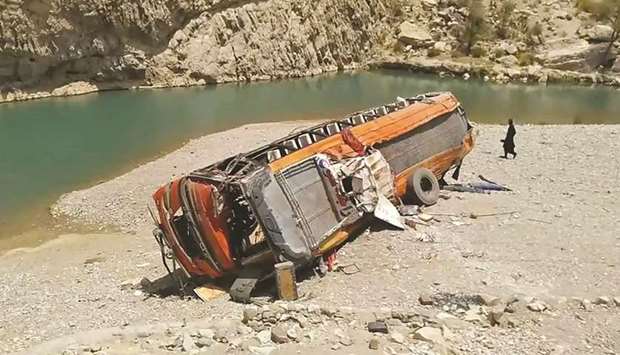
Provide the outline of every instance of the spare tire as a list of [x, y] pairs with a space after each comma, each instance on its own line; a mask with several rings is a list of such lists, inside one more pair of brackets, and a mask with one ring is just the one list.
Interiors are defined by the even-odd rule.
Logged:
[[407, 192], [412, 201], [415, 203], [428, 206], [433, 205], [436, 203], [439, 197], [440, 189], [438, 181], [434, 174], [429, 170], [425, 168], [419, 168], [415, 170], [414, 174], [410, 176], [407, 186]]

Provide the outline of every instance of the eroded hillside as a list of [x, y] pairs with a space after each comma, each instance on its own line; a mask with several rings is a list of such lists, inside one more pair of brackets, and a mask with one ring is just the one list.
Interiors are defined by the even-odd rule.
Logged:
[[571, 0], [527, 1], [523, 2], [475, 0], [481, 4], [485, 30], [463, 54], [463, 36], [474, 0], [268, 0], [258, 1], [210, 0], [128, 0], [0, 0], [0, 102], [51, 96], [61, 96], [115, 88], [185, 86], [220, 82], [271, 79], [303, 76], [372, 64], [395, 65], [447, 74], [470, 75], [500, 82], [515, 80], [531, 82], [564, 81], [620, 85], [620, 61], [615, 60], [618, 45], [612, 46], [603, 61], [610, 38], [615, 34], [609, 25], [595, 19]]
[[36, 90], [50, 90], [72, 82], [96, 88], [133, 85], [168, 86], [299, 76], [358, 65], [367, 60], [374, 45], [381, 41], [390, 22], [390, 11], [383, 0], [255, 1], [179, 1], [59, 0], [0, 0], [1, 17], [0, 26], [0, 78], [4, 100], [8, 101], [23, 96], [43, 94]]

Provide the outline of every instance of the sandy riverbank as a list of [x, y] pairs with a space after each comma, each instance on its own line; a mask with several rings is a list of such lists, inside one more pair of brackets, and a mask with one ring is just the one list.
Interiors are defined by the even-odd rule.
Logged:
[[[617, 201], [620, 191], [615, 181], [620, 174], [620, 126], [518, 126], [516, 161], [498, 158], [504, 127], [482, 125], [477, 146], [464, 164], [462, 180], [475, 181], [478, 174], [510, 186], [514, 192], [485, 195], [454, 193], [427, 212], [456, 216], [439, 216], [431, 227], [402, 232], [376, 230], [365, 234], [339, 252], [340, 264], [356, 263], [361, 270], [358, 274], [330, 273], [325, 278], [304, 280], [300, 290], [311, 297], [297, 304], [353, 308], [355, 315], [341, 319], [321, 318], [299, 332], [315, 334], [288, 345], [255, 344], [253, 349], [273, 347], [273, 353], [327, 351], [332, 348], [347, 352], [369, 352], [364, 322], [375, 307], [398, 309], [436, 317], [444, 304], [421, 307], [417, 298], [425, 292], [437, 298], [485, 293], [505, 297], [521, 293], [544, 301], [551, 309], [539, 314], [522, 309], [512, 316], [514, 326], [489, 328], [485, 321], [451, 326], [443, 335], [452, 348], [465, 353], [620, 353], [620, 308], [613, 305], [582, 306], [582, 298], [593, 300], [599, 296], [620, 296], [620, 205]], [[275, 123], [247, 126], [193, 140], [179, 150], [117, 178], [85, 190], [64, 195], [53, 210], [88, 223], [116, 225], [126, 233], [66, 236], [37, 248], [11, 252], [0, 259], [0, 352], [18, 351], [62, 336], [81, 335], [57, 340], [56, 348], [75, 348], [79, 354], [84, 346], [102, 347], [104, 353], [160, 353], [180, 335], [205, 328], [224, 327], [208, 320], [229, 320], [234, 328], [227, 343], [216, 342], [207, 353], [223, 353], [231, 348], [244, 353], [258, 333], [240, 324], [243, 306], [230, 302], [224, 297], [209, 302], [151, 297], [121, 285], [126, 281], [164, 276], [157, 246], [150, 235], [149, 221], [144, 207], [154, 188], [170, 179], [234, 153], [244, 151], [290, 132], [301, 123]], [[408, 338], [401, 343], [387, 336], [380, 336], [381, 349], [425, 354], [425, 343]], [[171, 327], [170, 332], [156, 328], [167, 322], [202, 321], [208, 324]], [[333, 334], [337, 327], [351, 333], [352, 348]], [[513, 211], [512, 214], [471, 219], [468, 215]], [[101, 337], [85, 337], [83, 332], [99, 329]], [[149, 329], [146, 335], [129, 331], [134, 327]], [[394, 325], [403, 335], [411, 324]], [[49, 343], [38, 350], [54, 348]]]

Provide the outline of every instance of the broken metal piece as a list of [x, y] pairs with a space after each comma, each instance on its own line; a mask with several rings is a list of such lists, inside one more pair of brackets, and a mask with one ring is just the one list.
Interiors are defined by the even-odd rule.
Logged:
[[402, 217], [403, 216], [414, 216], [418, 215], [420, 211], [420, 207], [417, 205], [400, 205], [402, 206], [398, 206], [398, 210]]
[[245, 268], [239, 276], [235, 280], [230, 288], [229, 293], [233, 301], [241, 303], [249, 303], [251, 300], [251, 294], [264, 272], [256, 269], [250, 268]]
[[395, 206], [383, 195], [379, 195], [377, 205], [375, 206], [374, 213], [375, 218], [379, 219], [397, 228], [402, 230], [406, 229], [405, 225], [402, 222], [400, 214]]
[[388, 332], [388, 328], [386, 323], [382, 321], [374, 321], [368, 323], [368, 331], [372, 333], [382, 333], [387, 334]]

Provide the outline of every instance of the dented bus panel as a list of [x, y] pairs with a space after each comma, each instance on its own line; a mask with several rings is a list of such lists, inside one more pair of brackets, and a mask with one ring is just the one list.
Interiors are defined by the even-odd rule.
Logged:
[[240, 274], [251, 268], [272, 271], [275, 263], [285, 261], [303, 265], [331, 252], [368, 224], [380, 195], [396, 203], [409, 193], [407, 182], [417, 169], [424, 167], [440, 179], [450, 169], [459, 165], [474, 146], [473, 129], [457, 99], [451, 93], [432, 93], [404, 99], [399, 98], [397, 102], [353, 114], [341, 120], [327, 122], [288, 136], [249, 152], [231, 157], [162, 186], [153, 195], [157, 212], [155, 216], [157, 227], [155, 233], [161, 245], [189, 276], [213, 278]]

